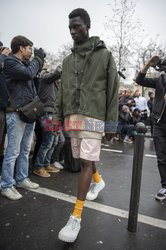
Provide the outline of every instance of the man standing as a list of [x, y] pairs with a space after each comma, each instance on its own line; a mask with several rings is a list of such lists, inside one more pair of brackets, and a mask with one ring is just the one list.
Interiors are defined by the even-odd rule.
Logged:
[[[59, 170], [51, 164], [51, 159], [56, 143], [56, 137], [48, 130], [46, 125], [49, 124], [49, 121], [52, 121], [52, 117], [54, 110], [54, 105], [56, 98], [57, 92], [57, 88], [55, 82], [55, 81], [59, 79], [61, 75], [61, 67], [58, 66], [53, 72], [49, 72], [44, 70], [41, 73], [39, 80], [39, 87], [38, 94], [40, 98], [43, 102], [45, 107], [44, 110], [43, 114], [39, 119], [39, 123], [42, 130], [42, 140], [39, 148], [37, 152], [35, 161], [34, 166], [33, 173], [41, 177], [50, 177], [49, 171], [54, 173], [59, 172]], [[43, 101], [42, 96], [46, 96]]]
[[147, 101], [145, 97], [140, 96], [140, 91], [138, 90], [136, 90], [134, 96], [135, 96], [134, 100], [136, 104], [135, 107], [136, 108], [140, 110], [141, 112], [141, 117], [143, 122], [146, 123], [147, 117], [147, 111], [149, 110], [148, 108]]
[[[146, 74], [148, 70], [150, 67], [154, 67], [159, 64], [159, 59], [157, 56], [153, 56], [147, 63], [142, 70], [138, 75], [136, 79], [136, 82], [140, 85], [146, 87], [154, 88], [155, 90], [155, 96], [153, 106], [152, 116], [154, 120], [153, 134], [155, 147], [157, 158], [158, 166], [161, 179], [161, 185], [162, 187], [156, 195], [156, 199], [160, 201], [166, 199], [166, 75], [165, 73], [160, 75], [160, 77], [156, 78], [146, 78]], [[160, 71], [165, 71], [166, 73], [166, 60], [163, 66], [162, 66]]]
[[7, 108], [6, 120], [7, 126], [7, 130], [8, 144], [5, 152], [2, 169], [1, 180], [1, 194], [6, 197], [12, 200], [17, 200], [23, 197], [15, 188], [14, 185], [18, 187], [36, 189], [39, 185], [30, 181], [27, 177], [28, 177], [29, 162], [29, 154], [31, 146], [33, 135], [34, 124], [25, 123], [21, 120], [17, 111], [18, 108], [25, 105], [33, 100], [36, 96], [36, 92], [34, 84], [33, 79], [36, 75], [41, 69], [44, 61], [44, 53], [42, 49], [36, 50], [34, 59], [29, 63], [32, 53], [32, 46], [33, 44], [30, 40], [23, 36], [17, 36], [12, 39], [11, 44], [12, 55], [7, 57], [4, 63], [4, 67], [3, 71], [9, 96], [10, 105]]
[[[79, 8], [72, 11], [69, 15], [69, 27], [70, 33], [74, 41], [74, 46], [71, 54], [64, 59], [62, 70], [62, 81], [59, 93], [55, 107], [55, 115], [53, 118], [55, 125], [57, 121], [62, 122], [64, 121], [65, 127], [71, 138], [71, 142], [73, 157], [80, 159], [81, 171], [79, 181], [77, 197], [74, 209], [65, 227], [61, 229], [58, 236], [60, 240], [67, 242], [74, 242], [80, 230], [81, 216], [83, 209], [85, 199], [92, 200], [96, 199], [100, 191], [104, 188], [105, 184], [101, 176], [96, 169], [95, 165], [95, 161], [99, 161], [102, 135], [104, 131], [104, 121], [106, 121], [107, 130], [109, 130], [109, 134], [105, 135], [109, 140], [114, 133], [118, 115], [118, 77], [115, 63], [111, 53], [106, 48], [104, 42], [99, 39], [99, 37], [89, 37], [90, 21], [89, 14], [83, 9]], [[88, 191], [92, 178], [94, 182], [91, 187], [88, 193]]]

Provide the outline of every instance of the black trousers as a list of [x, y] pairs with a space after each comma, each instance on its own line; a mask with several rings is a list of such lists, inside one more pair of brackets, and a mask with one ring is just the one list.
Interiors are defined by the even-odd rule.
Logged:
[[161, 186], [164, 188], [166, 188], [166, 124], [155, 124], [153, 130], [154, 141], [155, 149], [157, 157], [158, 167], [161, 179]]

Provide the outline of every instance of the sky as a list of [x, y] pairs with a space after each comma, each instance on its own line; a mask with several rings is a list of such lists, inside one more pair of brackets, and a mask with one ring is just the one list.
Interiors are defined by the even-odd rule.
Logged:
[[[12, 38], [17, 35], [23, 35], [33, 41], [35, 47], [42, 47], [49, 52], [56, 54], [63, 44], [70, 42], [72, 42], [68, 28], [68, 14], [74, 9], [80, 7], [86, 9], [90, 15], [91, 19], [91, 26], [90, 35], [98, 35], [104, 41], [105, 33], [104, 24], [106, 20], [105, 16], [110, 16], [110, 10], [108, 5], [113, 0], [0, 0], [1, 11], [0, 14], [0, 39], [4, 44], [4, 45], [9, 47]], [[162, 44], [166, 44], [165, 28], [164, 25], [166, 22], [166, 16], [165, 12], [166, 8], [166, 0], [138, 0], [134, 16], [135, 20], [139, 18], [148, 37], [152, 38], [159, 34], [159, 38]]]

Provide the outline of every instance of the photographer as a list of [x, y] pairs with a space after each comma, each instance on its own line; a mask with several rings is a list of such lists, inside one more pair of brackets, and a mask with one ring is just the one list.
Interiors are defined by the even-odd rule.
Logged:
[[142, 70], [138, 75], [135, 82], [142, 86], [147, 87], [153, 88], [156, 90], [155, 95], [152, 115], [154, 120], [154, 125], [153, 132], [155, 148], [156, 152], [159, 171], [161, 179], [161, 184], [162, 188], [156, 195], [156, 199], [161, 201], [165, 199], [166, 199], [166, 73], [162, 74], [157, 78], [146, 78], [146, 73], [149, 68], [149, 67], [153, 67], [157, 70], [166, 72], [166, 61], [161, 62], [161, 61], [157, 56], [153, 56], [147, 63]]
[[1, 41], [0, 43], [0, 155], [1, 159], [0, 159], [2, 162], [4, 148], [5, 134], [6, 134], [5, 130], [6, 125], [5, 120], [6, 113], [6, 109], [8, 102], [8, 96], [5, 84], [5, 80], [3, 76], [3, 72], [4, 62], [6, 58], [9, 54], [10, 53], [10, 49], [6, 47], [3, 47], [3, 45]]
[[[51, 158], [55, 147], [57, 143], [56, 137], [52, 133], [50, 128], [49, 130], [48, 124], [50, 124], [52, 120], [52, 116], [54, 112], [54, 105], [56, 98], [57, 93], [57, 89], [56, 80], [58, 80], [61, 76], [62, 69], [59, 65], [56, 69], [51, 72], [44, 70], [41, 73], [39, 79], [39, 87], [38, 94], [40, 98], [43, 102], [45, 106], [43, 115], [39, 118], [38, 122], [38, 129], [37, 126], [35, 130], [36, 136], [37, 136], [40, 129], [42, 130], [41, 137], [41, 142], [37, 151], [35, 146], [35, 153], [34, 157], [35, 161], [34, 166], [33, 173], [41, 177], [50, 177], [50, 173], [55, 173], [60, 171], [55, 167], [55, 166], [51, 164]], [[44, 99], [42, 98], [44, 95]]]
[[29, 154], [33, 137], [34, 123], [31, 124], [23, 122], [20, 118], [19, 114], [17, 111], [19, 107], [22, 107], [33, 100], [36, 96], [36, 90], [34, 84], [33, 79], [41, 69], [43, 65], [44, 61], [45, 52], [41, 49], [35, 51], [35, 55], [32, 61], [30, 61], [32, 54], [32, 46], [33, 44], [30, 40], [23, 36], [15, 36], [11, 42], [11, 46], [12, 54], [5, 59], [3, 71], [10, 102], [10, 106], [7, 107], [6, 119], [7, 127], [8, 144], [5, 153], [2, 167], [1, 182], [1, 194], [6, 197], [12, 200], [17, 200], [22, 198], [22, 195], [14, 188], [15, 183], [17, 187], [35, 189], [39, 187], [39, 185], [30, 181], [28, 178], [29, 162]]

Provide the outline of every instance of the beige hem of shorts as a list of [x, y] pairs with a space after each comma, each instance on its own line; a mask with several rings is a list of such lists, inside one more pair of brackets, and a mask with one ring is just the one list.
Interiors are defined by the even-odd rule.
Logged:
[[88, 154], [81, 152], [80, 155], [80, 159], [82, 159], [90, 161], [100, 161], [100, 160], [99, 156], [98, 158], [94, 157], [96, 158], [93, 157], [89, 154]]

